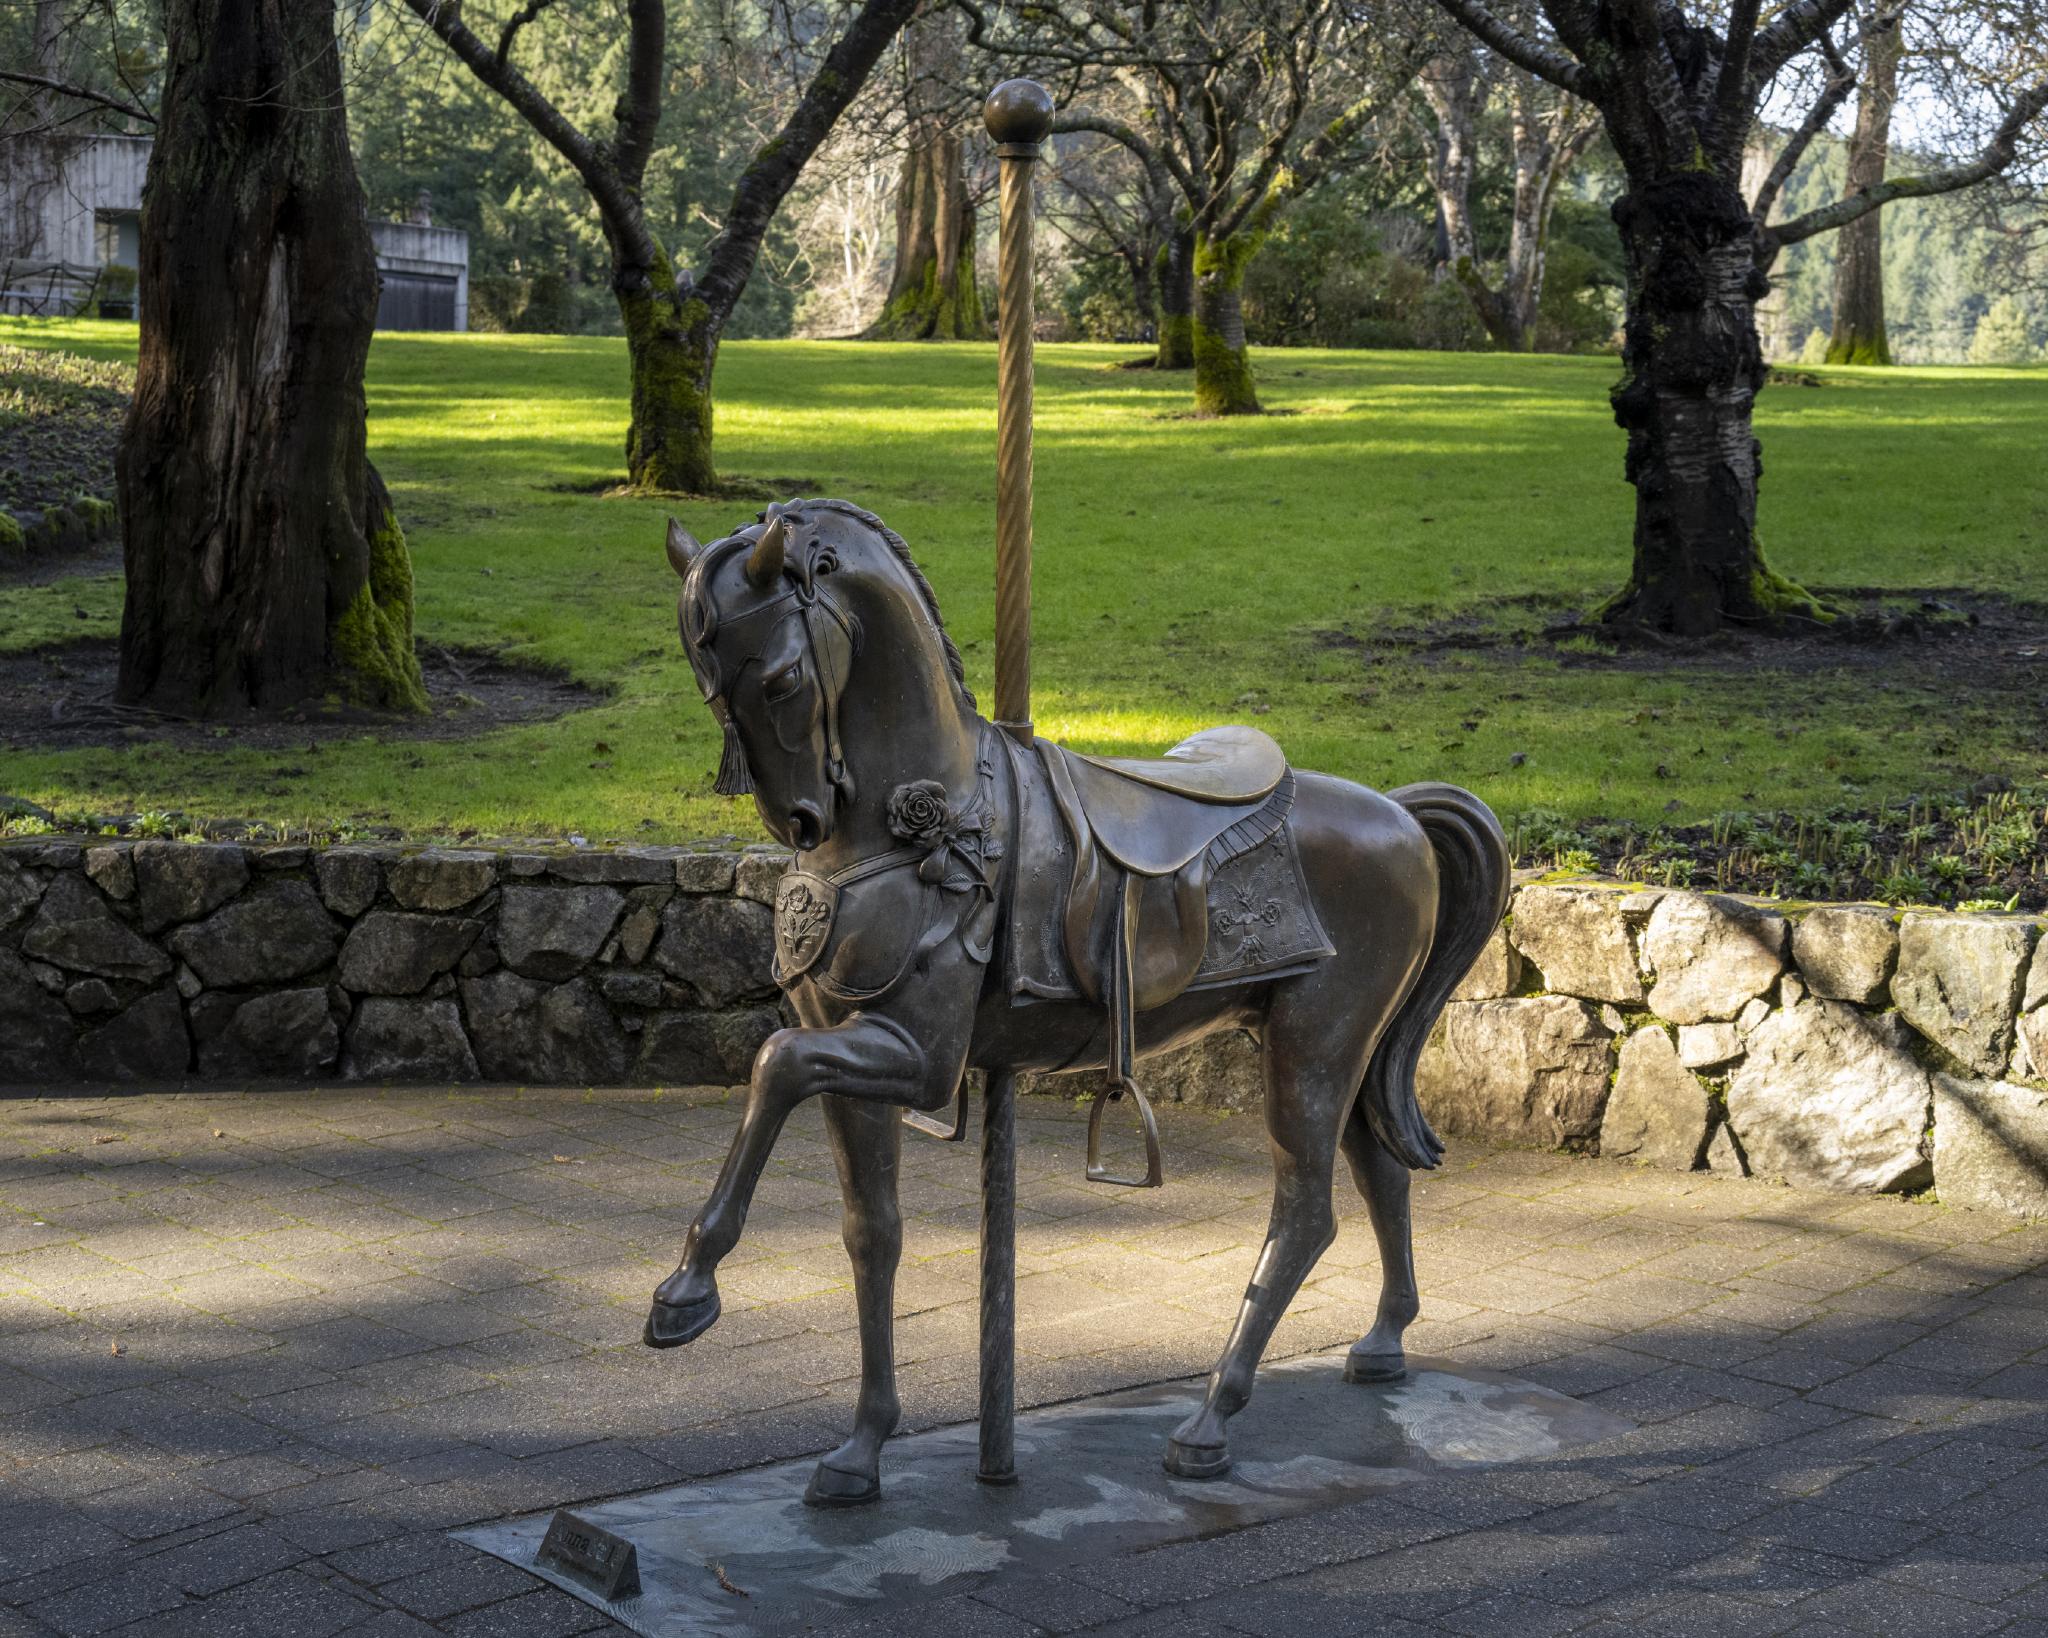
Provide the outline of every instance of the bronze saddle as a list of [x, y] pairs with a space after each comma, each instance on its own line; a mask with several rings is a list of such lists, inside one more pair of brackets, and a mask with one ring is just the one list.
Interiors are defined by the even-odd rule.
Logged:
[[[1292, 804], [1293, 777], [1281, 748], [1268, 735], [1247, 726], [1224, 726], [1198, 732], [1155, 759], [1089, 757], [1041, 740], [1036, 745], [1076, 853], [1064, 905], [1063, 934], [1066, 957], [1083, 995], [1107, 1006], [1109, 1017], [1108, 1078], [1090, 1116], [1088, 1178], [1096, 1181], [1155, 1187], [1160, 1180], [1160, 1158], [1153, 1114], [1134, 1081], [1135, 1013], [1164, 1004], [1188, 989], [1208, 945], [1208, 888], [1214, 868], [1267, 840], [1284, 824]], [[1099, 1160], [1099, 1133], [1104, 1107], [1128, 1093], [1137, 1106], [1147, 1142], [1147, 1172], [1143, 1179], [1111, 1175]]]

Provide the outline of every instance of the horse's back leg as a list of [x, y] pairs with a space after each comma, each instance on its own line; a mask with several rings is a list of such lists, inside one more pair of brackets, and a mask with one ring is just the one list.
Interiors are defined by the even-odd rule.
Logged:
[[1402, 1337], [1420, 1310], [1414, 1265], [1410, 1205], [1411, 1174], [1407, 1166], [1374, 1136], [1362, 1108], [1354, 1104], [1344, 1130], [1343, 1148], [1357, 1186], [1366, 1203], [1381, 1262], [1382, 1287], [1374, 1325], [1350, 1350], [1346, 1368], [1347, 1380], [1369, 1383], [1400, 1380], [1407, 1373]]
[[1275, 1162], [1275, 1196], [1265, 1247], [1202, 1405], [1174, 1432], [1165, 1461], [1169, 1471], [1191, 1478], [1219, 1474], [1230, 1466], [1226, 1421], [1249, 1400], [1259, 1360], [1300, 1285], [1336, 1235], [1332, 1191], [1335, 1159], [1376, 1047], [1411, 990], [1430, 948], [1436, 908], [1436, 872], [1428, 840], [1395, 805], [1334, 782], [1303, 775], [1297, 811], [1304, 862], [1314, 883], [1335, 885], [1318, 895], [1318, 908], [1336, 953], [1311, 973], [1276, 985], [1260, 1032], [1265, 1082], [1265, 1114]]
[[1165, 1459], [1169, 1471], [1186, 1478], [1218, 1476], [1230, 1467], [1226, 1423], [1250, 1399], [1256, 1369], [1276, 1327], [1302, 1283], [1337, 1234], [1331, 1193], [1340, 1138], [1373, 1045], [1406, 986], [1402, 974], [1375, 989], [1354, 970], [1343, 975], [1359, 992], [1337, 997], [1328, 969], [1276, 996], [1262, 1033], [1266, 1120], [1275, 1164], [1275, 1193], [1266, 1240], [1225, 1350], [1211, 1375], [1202, 1405], [1173, 1432]]
[[812, 1506], [843, 1507], [875, 1500], [880, 1494], [879, 1461], [882, 1444], [894, 1430], [900, 1416], [893, 1345], [893, 1296], [903, 1243], [898, 1188], [901, 1154], [901, 1120], [896, 1107], [826, 1096], [823, 1108], [844, 1199], [843, 1234], [854, 1276], [861, 1356], [861, 1379], [854, 1430], [847, 1442], [820, 1460], [804, 1499]]

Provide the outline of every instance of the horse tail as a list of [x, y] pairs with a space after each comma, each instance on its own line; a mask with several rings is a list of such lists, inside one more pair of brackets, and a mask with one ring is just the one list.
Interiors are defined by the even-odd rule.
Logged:
[[1422, 1113], [1414, 1086], [1418, 1059], [1440, 1013], [1502, 919], [1508, 903], [1511, 865], [1507, 841], [1497, 818], [1484, 802], [1461, 788], [1442, 783], [1420, 783], [1386, 793], [1419, 823], [1434, 849], [1438, 867], [1439, 889], [1434, 938], [1420, 975], [1384, 1033], [1367, 1068], [1361, 1102], [1371, 1130], [1378, 1141], [1410, 1168], [1434, 1168], [1443, 1154], [1443, 1144]]

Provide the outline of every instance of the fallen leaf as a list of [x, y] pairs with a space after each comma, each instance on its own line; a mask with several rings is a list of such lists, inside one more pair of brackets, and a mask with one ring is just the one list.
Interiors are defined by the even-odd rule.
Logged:
[[721, 1590], [738, 1597], [747, 1598], [751, 1596], [749, 1592], [731, 1582], [727, 1576], [722, 1565], [714, 1562], [707, 1566], [713, 1573]]
[[118, 1341], [114, 1341], [110, 1343], [110, 1354], [117, 1357], [125, 1355], [125, 1346]]
[[92, 1135], [91, 1141], [92, 1145], [98, 1145], [123, 1141], [123, 1134], [103, 1133]]
[[577, 1158], [562, 1154], [556, 1154], [552, 1156], [553, 1162], [559, 1164], [583, 1164], [584, 1162]]

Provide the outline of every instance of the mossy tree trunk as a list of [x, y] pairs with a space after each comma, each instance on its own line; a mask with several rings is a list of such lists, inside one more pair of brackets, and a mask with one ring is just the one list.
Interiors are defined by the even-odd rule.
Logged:
[[1194, 331], [1194, 233], [1187, 227], [1176, 225], [1160, 252], [1158, 266], [1159, 317], [1156, 367], [1165, 370], [1193, 369], [1195, 362]]
[[[1837, 241], [1833, 320], [1826, 361], [1832, 364], [1891, 365], [1886, 329], [1883, 281], [1882, 212], [1871, 212], [1841, 227]], [[1845, 191], [1852, 195], [1883, 183], [1887, 167], [1890, 123], [1896, 99], [1902, 35], [1896, 13], [1868, 19], [1865, 30], [1865, 51], [1854, 130], [1848, 147]]]
[[1243, 323], [1242, 289], [1245, 270], [1257, 246], [1257, 236], [1246, 234], [1217, 241], [1199, 237], [1195, 246], [1193, 328], [1196, 414], [1218, 416], [1260, 413]]
[[660, 256], [646, 270], [627, 264], [615, 269], [615, 290], [627, 339], [631, 401], [626, 451], [630, 481], [638, 488], [696, 494], [713, 494], [718, 486], [713, 454], [713, 376], [722, 326], [707, 302], [692, 293], [678, 292], [670, 262]]
[[265, 0], [169, 0], [164, 9], [166, 78], [141, 215], [141, 337], [136, 390], [116, 461], [127, 573], [117, 696], [122, 702], [192, 716], [284, 709], [324, 698], [406, 712], [426, 705], [412, 642], [412, 574], [404, 537], [366, 450], [364, 372], [379, 287], [361, 192], [349, 148], [332, 8], [265, 4]]
[[865, 334], [876, 339], [981, 340], [991, 335], [975, 275], [976, 211], [966, 178], [962, 140], [958, 131], [934, 128], [924, 131], [905, 156], [896, 198], [897, 256], [891, 287], [882, 314]]
[[1683, 635], [1702, 635], [1731, 623], [1767, 627], [1832, 618], [1823, 604], [1768, 570], [1754, 530], [1762, 454], [1752, 429], [1753, 402], [1765, 376], [1753, 309], [1768, 285], [1756, 266], [1751, 215], [1733, 183], [1704, 168], [1638, 180], [1613, 208], [1626, 253], [1627, 304], [1622, 377], [1610, 395], [1616, 419], [1628, 436], [1625, 476], [1636, 490], [1633, 570], [1629, 584], [1603, 611], [1608, 622]]
[[718, 488], [713, 456], [713, 378], [720, 339], [753, 271], [767, 227], [806, 165], [917, 6], [919, 0], [863, 0], [822, 59], [779, 131], [759, 145], [735, 184], [720, 230], [705, 249], [697, 272], [678, 271], [648, 222], [642, 189], [661, 117], [668, 35], [667, 11], [661, 0], [625, 0], [624, 84], [612, 108], [616, 128], [604, 139], [577, 127], [514, 63], [519, 32], [541, 19], [545, 4], [525, 5], [488, 44], [463, 21], [460, 7], [441, 0], [405, 0], [410, 11], [574, 169], [591, 197], [612, 251], [612, 283], [628, 339], [631, 413], [626, 443], [629, 476], [635, 487], [710, 495]]

